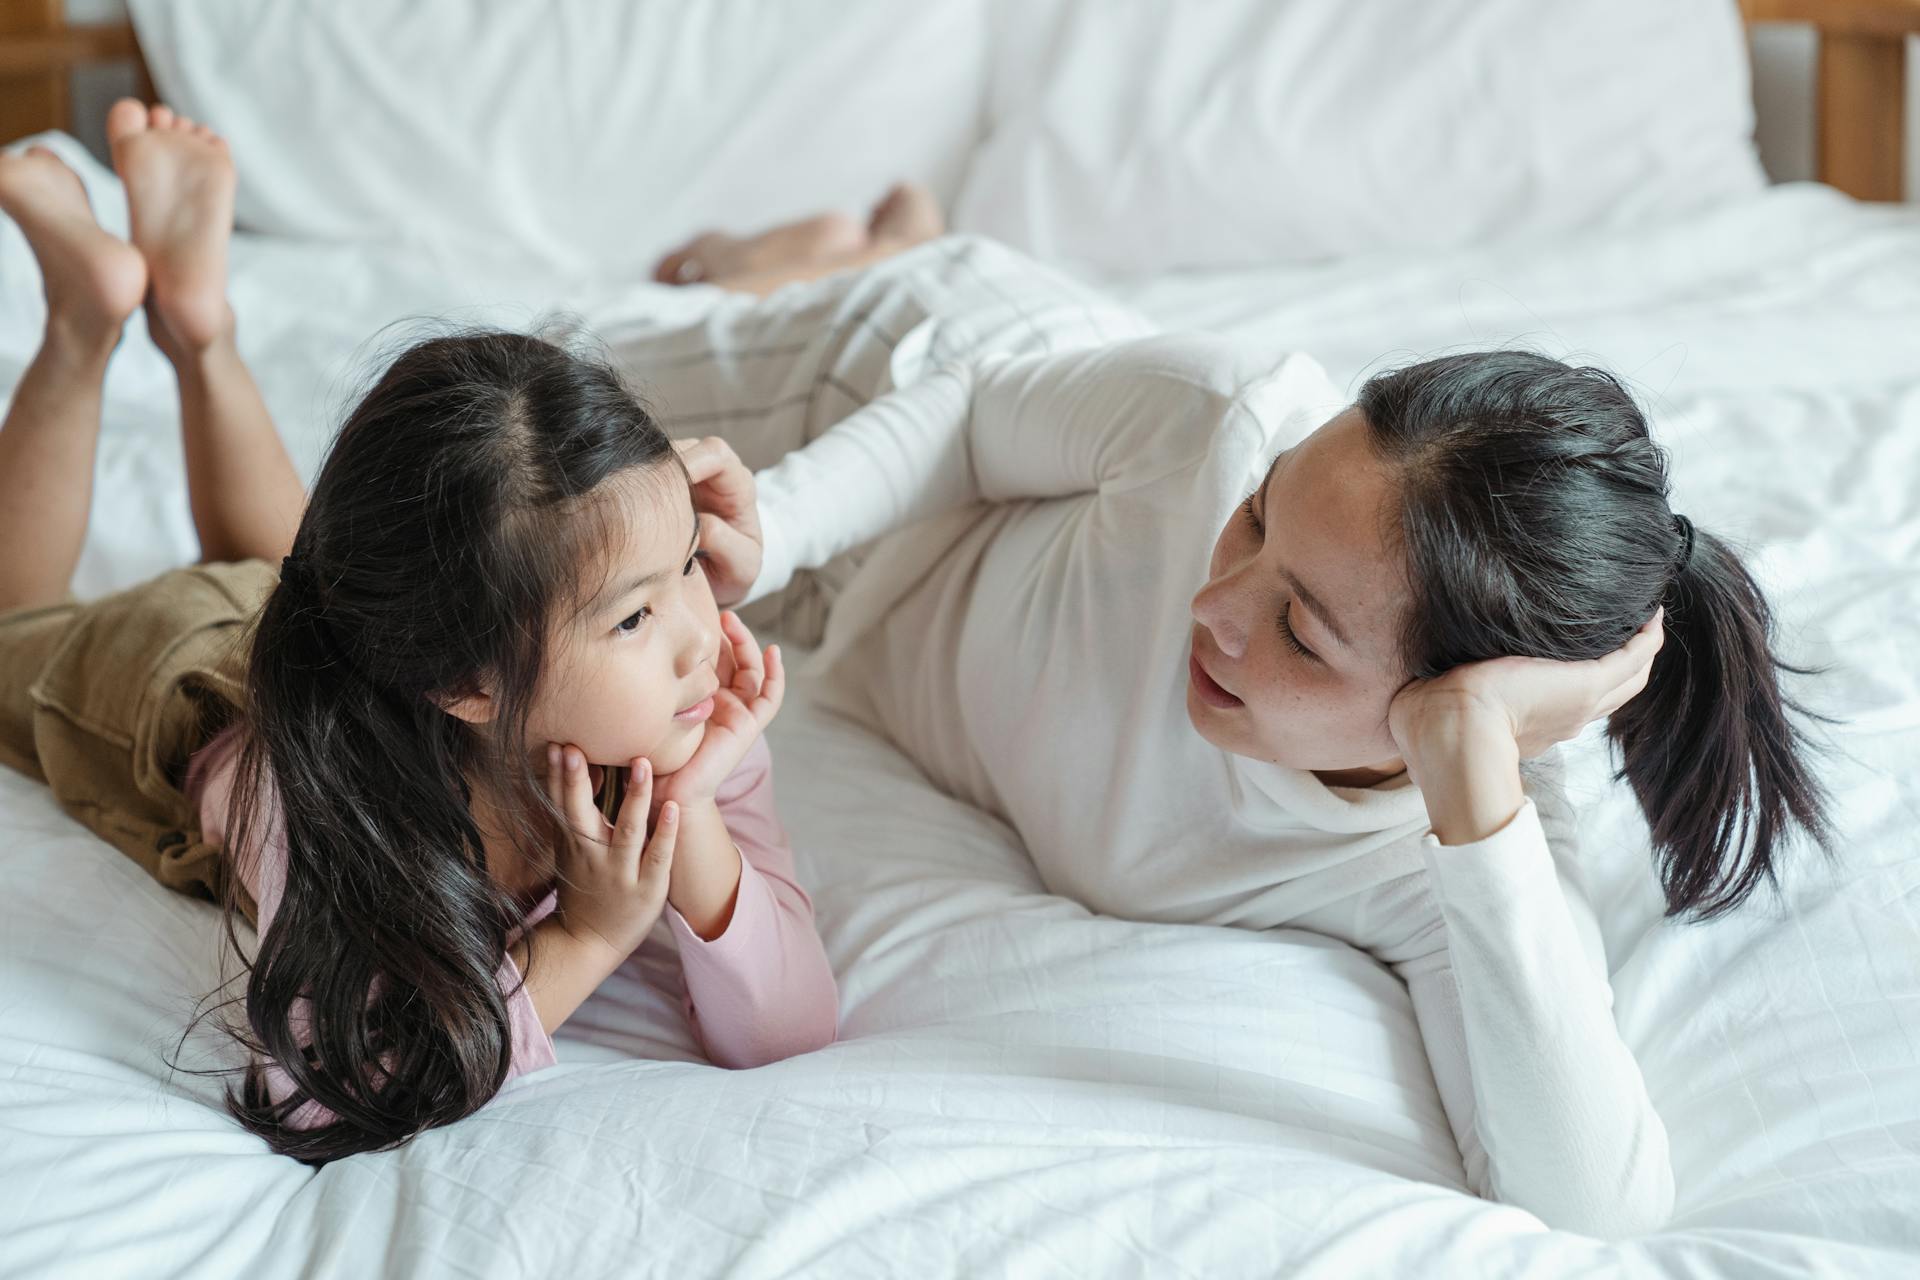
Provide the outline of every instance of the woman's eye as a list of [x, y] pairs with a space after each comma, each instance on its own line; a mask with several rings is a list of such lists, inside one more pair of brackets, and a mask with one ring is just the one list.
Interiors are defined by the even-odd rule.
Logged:
[[1318, 661], [1318, 655], [1304, 645], [1299, 639], [1290, 622], [1291, 601], [1279, 615], [1279, 624], [1285, 643], [1297, 655]]
[[1242, 511], [1250, 526], [1256, 531], [1260, 531], [1262, 527], [1256, 507], [1256, 499], [1258, 495], [1257, 491], [1241, 504]]
[[631, 634], [638, 629], [641, 622], [651, 615], [652, 611], [650, 606], [645, 606], [616, 625], [615, 632], [624, 635]]

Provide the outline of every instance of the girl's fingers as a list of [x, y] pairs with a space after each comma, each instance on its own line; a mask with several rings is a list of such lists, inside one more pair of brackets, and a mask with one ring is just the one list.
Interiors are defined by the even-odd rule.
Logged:
[[626, 788], [617, 817], [611, 847], [623, 866], [633, 866], [637, 861], [643, 848], [652, 789], [652, 769], [650, 761], [642, 757], [630, 762]]
[[578, 841], [590, 845], [605, 845], [606, 822], [593, 802], [591, 785], [584, 756], [577, 748], [567, 747], [563, 749], [565, 778], [563, 783], [566, 800], [564, 809]]
[[732, 610], [721, 614], [721, 624], [731, 646], [734, 665], [733, 691], [745, 702], [750, 702], [759, 694], [765, 678], [764, 662], [751, 633]]
[[642, 887], [664, 900], [667, 890], [674, 851], [676, 846], [680, 815], [679, 806], [672, 800], [663, 804], [640, 863], [639, 880]]
[[550, 741], [547, 745], [547, 768], [545, 783], [548, 799], [562, 814], [566, 813], [563, 785], [564, 775], [564, 765], [561, 745]]
[[783, 658], [778, 645], [773, 645], [766, 650], [765, 659], [766, 674], [760, 697], [754, 705], [755, 717], [763, 729], [769, 723], [782, 705], [786, 683], [786, 675]]

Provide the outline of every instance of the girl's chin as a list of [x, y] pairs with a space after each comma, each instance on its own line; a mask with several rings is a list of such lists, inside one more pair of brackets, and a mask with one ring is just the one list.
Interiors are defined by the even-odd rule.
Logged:
[[675, 726], [675, 730], [668, 733], [665, 740], [649, 754], [656, 776], [663, 776], [676, 771], [689, 761], [703, 741], [706, 727], [704, 722], [683, 726]]

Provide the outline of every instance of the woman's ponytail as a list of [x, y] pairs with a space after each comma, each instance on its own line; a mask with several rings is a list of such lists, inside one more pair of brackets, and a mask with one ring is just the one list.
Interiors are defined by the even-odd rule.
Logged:
[[1665, 603], [1665, 639], [1644, 690], [1611, 717], [1608, 733], [1621, 752], [1622, 770], [1649, 822], [1669, 913], [1713, 916], [1734, 907], [1773, 874], [1792, 827], [1827, 845], [1826, 797], [1811, 769], [1809, 743], [1794, 716], [1811, 715], [1782, 691], [1780, 673], [1808, 674], [1774, 656], [1771, 611], [1759, 587], [1726, 543], [1671, 512], [1666, 458], [1627, 388], [1607, 372], [1524, 351], [1498, 350], [1446, 356], [1374, 376], [1357, 397], [1377, 452], [1397, 467], [1402, 493], [1397, 515], [1413, 597], [1401, 643], [1406, 670], [1417, 677], [1508, 654], [1565, 661], [1598, 658], [1617, 649]]
[[1823, 845], [1828, 841], [1825, 794], [1809, 767], [1806, 734], [1789, 714], [1810, 714], [1782, 691], [1779, 673], [1809, 674], [1778, 659], [1772, 648], [1773, 613], [1759, 587], [1731, 549], [1721, 540], [1678, 516], [1674, 522], [1680, 549], [1665, 603], [1665, 643], [1654, 661], [1646, 689], [1612, 716], [1607, 731], [1622, 753], [1620, 776], [1631, 785], [1651, 828], [1669, 915], [1716, 916], [1739, 904], [1764, 881], [1774, 882], [1777, 852], [1790, 827], [1796, 825]]

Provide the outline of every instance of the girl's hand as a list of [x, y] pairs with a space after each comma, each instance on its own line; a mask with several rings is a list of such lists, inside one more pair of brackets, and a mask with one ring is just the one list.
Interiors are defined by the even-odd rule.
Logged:
[[742, 600], [761, 571], [764, 541], [758, 517], [755, 478], [728, 443], [717, 437], [675, 440], [674, 445], [688, 471], [699, 528], [699, 540], [703, 561], [716, 602], [726, 607]]
[[[768, 648], [763, 655], [745, 624], [730, 610], [719, 615], [723, 636], [721, 661], [716, 664], [726, 682], [714, 695], [714, 710], [706, 725], [704, 738], [692, 757], [675, 772], [660, 779], [658, 799], [676, 801], [684, 807], [712, 800], [720, 784], [729, 776], [777, 713], [784, 698], [786, 671], [777, 645]], [[726, 661], [732, 663], [731, 675], [725, 675]]]
[[1594, 660], [1568, 662], [1512, 657], [1465, 664], [1430, 680], [1412, 681], [1398, 692], [1389, 709], [1389, 728], [1417, 785], [1422, 765], [1452, 745], [1512, 741], [1521, 760], [1538, 756], [1557, 743], [1576, 737], [1589, 722], [1610, 715], [1645, 688], [1654, 658], [1664, 642], [1662, 609], [1617, 651]]
[[548, 743], [548, 795], [566, 816], [570, 830], [563, 852], [559, 855], [556, 918], [574, 941], [603, 945], [618, 962], [637, 948], [663, 912], [681, 814], [675, 804], [664, 804], [647, 840], [647, 819], [652, 788], [651, 764], [642, 757], [631, 763], [628, 785], [615, 824], [608, 824], [596, 805], [587, 762], [579, 748]]

